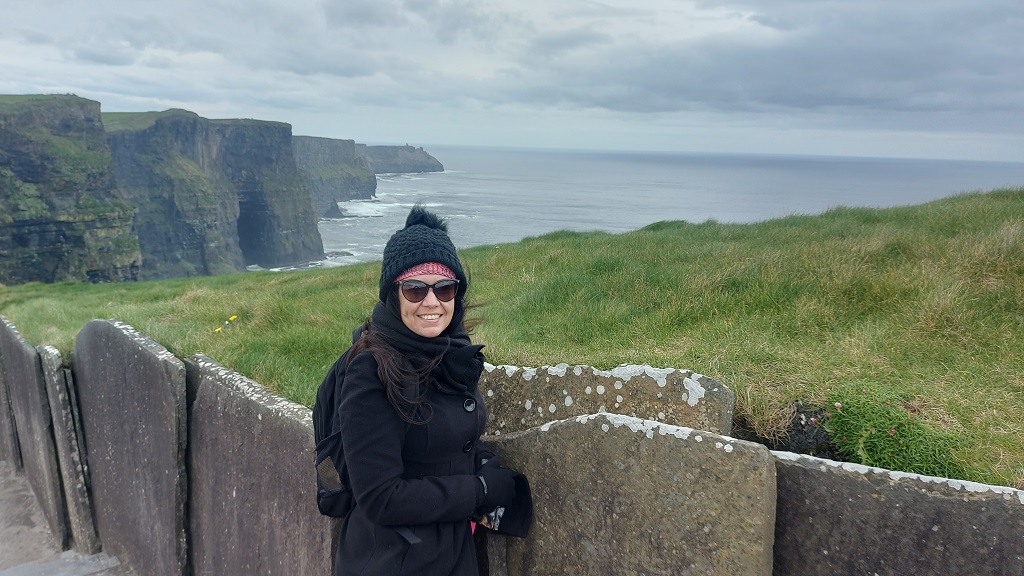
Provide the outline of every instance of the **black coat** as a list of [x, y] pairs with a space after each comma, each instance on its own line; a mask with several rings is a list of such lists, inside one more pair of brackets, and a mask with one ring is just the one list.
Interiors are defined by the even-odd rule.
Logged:
[[[472, 576], [479, 574], [470, 526], [470, 518], [483, 501], [483, 487], [475, 475], [477, 452], [484, 448], [480, 440], [486, 419], [483, 400], [478, 391], [448, 382], [427, 386], [426, 399], [432, 408], [432, 416], [426, 424], [410, 424], [402, 419], [391, 404], [377, 374], [377, 363], [372, 354], [364, 352], [353, 359], [346, 372], [336, 421], [340, 423], [347, 465], [356, 504], [342, 527], [335, 561], [337, 576], [439, 575]], [[413, 544], [408, 541], [417, 538], [421, 541]]]

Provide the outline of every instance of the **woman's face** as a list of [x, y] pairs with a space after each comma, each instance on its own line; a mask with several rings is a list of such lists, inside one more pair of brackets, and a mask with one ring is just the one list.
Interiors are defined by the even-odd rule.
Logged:
[[[438, 336], [448, 327], [451, 321], [455, 305], [455, 299], [445, 302], [438, 301], [433, 289], [429, 290], [426, 297], [422, 301], [414, 303], [406, 299], [400, 288], [396, 288], [399, 296], [400, 312], [403, 323], [413, 332], [418, 335], [429, 338]], [[406, 280], [417, 280], [426, 284], [431, 285], [447, 277], [434, 274], [425, 274], [410, 277]]]

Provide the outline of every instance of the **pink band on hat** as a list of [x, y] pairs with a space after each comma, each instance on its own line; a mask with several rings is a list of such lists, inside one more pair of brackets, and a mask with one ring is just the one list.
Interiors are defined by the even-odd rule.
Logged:
[[396, 278], [396, 283], [413, 276], [422, 275], [440, 275], [450, 279], [456, 279], [456, 276], [452, 270], [443, 264], [436, 262], [426, 262], [412, 267], [408, 269]]

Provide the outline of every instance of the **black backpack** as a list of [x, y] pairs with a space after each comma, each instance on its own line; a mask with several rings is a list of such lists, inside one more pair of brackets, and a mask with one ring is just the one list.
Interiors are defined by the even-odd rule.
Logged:
[[[336, 430], [335, 422], [349, 351], [346, 351], [336, 362], [319, 386], [312, 412], [316, 456], [315, 462], [317, 485], [317, 506], [322, 515], [340, 518], [346, 518], [353, 506], [353, 498], [346, 466], [340, 428]], [[353, 341], [357, 338], [359, 329], [353, 335]]]

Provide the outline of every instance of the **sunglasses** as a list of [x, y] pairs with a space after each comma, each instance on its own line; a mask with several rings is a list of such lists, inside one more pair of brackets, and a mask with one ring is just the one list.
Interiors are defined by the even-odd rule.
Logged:
[[412, 303], [418, 303], [425, 299], [429, 290], [433, 290], [436, 298], [441, 302], [448, 302], [454, 299], [456, 295], [459, 281], [452, 279], [444, 279], [430, 285], [418, 280], [404, 280], [399, 283], [400, 289], [405, 299]]

